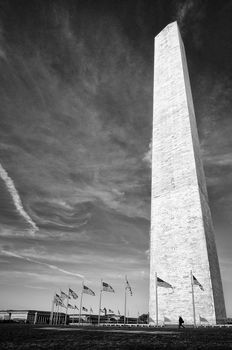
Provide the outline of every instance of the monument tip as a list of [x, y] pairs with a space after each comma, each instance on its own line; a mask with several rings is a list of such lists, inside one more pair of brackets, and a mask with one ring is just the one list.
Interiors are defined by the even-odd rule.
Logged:
[[178, 24], [177, 21], [172, 21], [174, 22], [171, 22], [164, 27], [158, 34], [157, 37], [162, 33], [171, 29], [175, 27], [178, 28]]

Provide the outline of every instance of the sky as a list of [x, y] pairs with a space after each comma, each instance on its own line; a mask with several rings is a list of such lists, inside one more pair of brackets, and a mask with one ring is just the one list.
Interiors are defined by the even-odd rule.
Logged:
[[97, 313], [101, 278], [115, 289], [115, 293], [103, 293], [102, 306], [123, 313], [124, 301], [124, 279], [127, 274], [134, 296], [128, 296], [128, 308], [130, 315], [148, 312], [149, 264], [149, 241], [151, 182], [150, 151], [152, 116], [154, 37], [169, 23], [177, 19], [185, 45], [209, 198], [214, 225], [227, 311], [227, 315], [232, 317], [232, 240], [231, 236], [232, 184], [232, 97], [232, 1], [183, 0], [72, 0], [68, 1], [16, 0], [0, 0], [0, 268], [0, 309], [12, 308], [50, 310], [54, 292], [71, 288], [79, 293], [82, 281], [97, 293], [95, 297], [84, 295], [83, 305]]

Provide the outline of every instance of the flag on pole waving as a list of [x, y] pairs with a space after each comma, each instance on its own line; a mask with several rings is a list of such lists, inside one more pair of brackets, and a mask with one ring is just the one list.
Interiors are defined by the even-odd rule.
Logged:
[[88, 294], [94, 296], [95, 296], [95, 294], [91, 289], [84, 285], [83, 286], [83, 293]]
[[201, 290], [204, 291], [204, 289], [202, 285], [200, 283], [193, 274], [192, 276], [193, 278], [193, 285], [198, 285]]
[[209, 323], [207, 319], [203, 317], [202, 317], [199, 315], [200, 322], [205, 322]]
[[72, 299], [77, 299], [78, 297], [77, 293], [75, 292], [70, 288], [69, 289], [69, 294], [74, 298]]
[[62, 299], [57, 293], [55, 296], [55, 301], [62, 301]]
[[171, 322], [171, 321], [168, 317], [164, 316], [164, 322]]
[[111, 292], [116, 292], [114, 290], [108, 283], [102, 282], [102, 291]]
[[131, 297], [132, 295], [132, 290], [130, 285], [127, 279], [127, 276], [126, 278], [126, 289], [128, 289], [130, 293]]
[[62, 307], [66, 307], [64, 304], [62, 299], [58, 296], [60, 298], [55, 297], [55, 300], [54, 300], [57, 307], [58, 305]]
[[69, 300], [71, 297], [69, 295], [62, 291], [61, 292], [61, 298], [64, 299], [68, 298]]
[[173, 286], [167, 282], [166, 282], [160, 278], [158, 276], [157, 278], [157, 285], [158, 287], [171, 288], [173, 289]]

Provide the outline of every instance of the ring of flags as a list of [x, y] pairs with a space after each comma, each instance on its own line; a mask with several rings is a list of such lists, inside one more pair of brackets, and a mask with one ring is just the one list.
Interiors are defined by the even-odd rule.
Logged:
[[[61, 290], [60, 291], [60, 295], [56, 293], [54, 296], [52, 305], [52, 311], [55, 305], [57, 308], [61, 307], [66, 309], [66, 317], [65, 321], [66, 323], [68, 309], [77, 310], [79, 311], [79, 323], [80, 319], [81, 311], [88, 312], [88, 309], [82, 305], [82, 300], [83, 294], [87, 294], [95, 297], [95, 292], [83, 283], [82, 286], [80, 304], [80, 308], [70, 303], [70, 299], [77, 300], [79, 296], [73, 289], [69, 288], [67, 293]], [[157, 276], [156, 273], [156, 282], [157, 308], [157, 325], [158, 323], [158, 296], [157, 289], [158, 287], [169, 288], [174, 292], [174, 288], [173, 285]], [[198, 286], [203, 292], [204, 290], [202, 285], [195, 276], [191, 273], [191, 280], [193, 300], [194, 316], [194, 324], [196, 323], [195, 318], [194, 292], [194, 285]], [[115, 293], [115, 291], [111, 285], [101, 280], [100, 295], [100, 304], [101, 306], [101, 293], [106, 292]], [[126, 276], [125, 277], [125, 296], [127, 291], [133, 296], [132, 289]], [[107, 314], [107, 309], [100, 306], [99, 311], [99, 315], [103, 313]], [[205, 318], [199, 315], [200, 322], [209, 322]], [[167, 317], [164, 315], [164, 322], [169, 322]], [[109, 308], [108, 311], [110, 314], [115, 312]], [[93, 313], [92, 307], [90, 307], [89, 312]], [[120, 311], [118, 309], [118, 315], [120, 315]], [[51, 313], [51, 320], [52, 316], [53, 311]], [[125, 305], [125, 311], [126, 309], [126, 303]], [[98, 324], [100, 319], [98, 318]], [[125, 312], [124, 319], [126, 316]]]

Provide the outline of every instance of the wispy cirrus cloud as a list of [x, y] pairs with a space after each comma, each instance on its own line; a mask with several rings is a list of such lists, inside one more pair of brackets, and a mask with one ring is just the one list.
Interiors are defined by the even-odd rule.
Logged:
[[8, 174], [1, 164], [0, 165], [0, 176], [1, 178], [4, 182], [12, 198], [12, 199], [17, 211], [26, 221], [31, 227], [30, 233], [33, 234], [37, 231], [38, 231], [38, 227], [25, 210], [24, 210], [22, 202], [18, 192], [15, 186], [13, 181]]
[[75, 277], [84, 278], [84, 276], [80, 274], [71, 272], [64, 269], [62, 269], [54, 265], [43, 262], [27, 257], [25, 257], [21, 255], [14, 252], [7, 251], [3, 249], [2, 248], [1, 253], [7, 256], [9, 256], [20, 259], [37, 264], [41, 265], [46, 266], [53, 270], [56, 270], [67, 275], [73, 276]]

